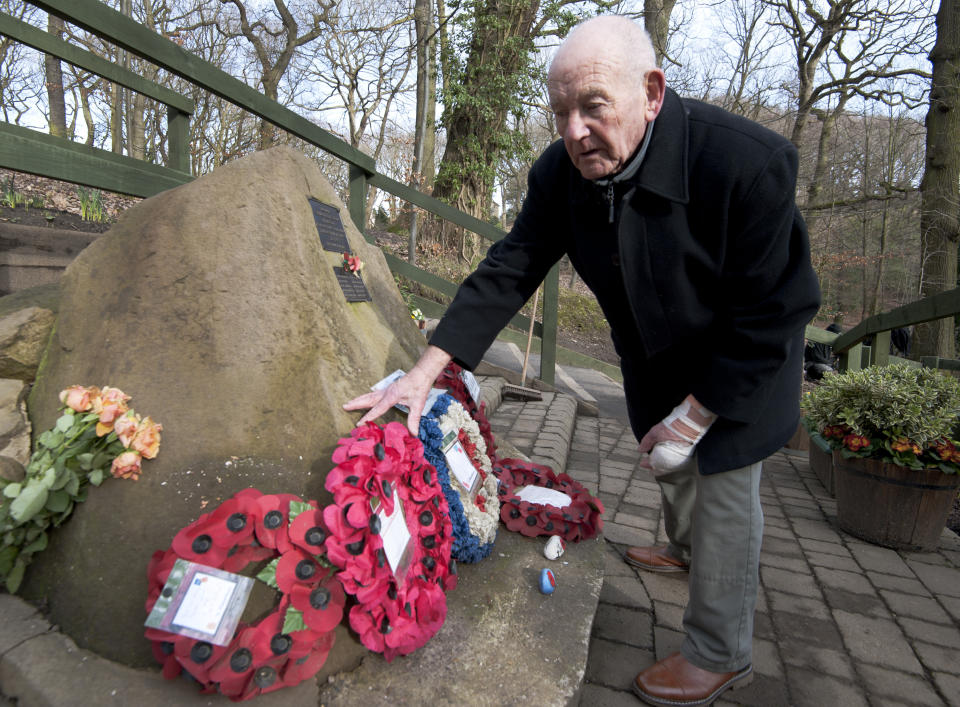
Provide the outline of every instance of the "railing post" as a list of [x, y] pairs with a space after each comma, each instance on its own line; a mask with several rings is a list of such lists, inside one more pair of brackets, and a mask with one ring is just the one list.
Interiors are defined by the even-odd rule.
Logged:
[[885, 366], [889, 364], [889, 355], [891, 335], [890, 330], [875, 332], [870, 354], [870, 359], [871, 365]]
[[540, 371], [540, 378], [546, 383], [554, 386], [557, 349], [558, 314], [559, 296], [559, 265], [553, 265], [544, 282], [544, 287]]
[[365, 223], [366, 219], [365, 210], [368, 185], [367, 180], [367, 174], [362, 168], [350, 163], [349, 174], [349, 210], [351, 218], [359, 231], [369, 242], [374, 242], [366, 235]]
[[167, 114], [168, 167], [187, 173], [191, 173], [189, 140], [189, 127], [190, 115], [181, 111], [174, 107], [168, 105]]

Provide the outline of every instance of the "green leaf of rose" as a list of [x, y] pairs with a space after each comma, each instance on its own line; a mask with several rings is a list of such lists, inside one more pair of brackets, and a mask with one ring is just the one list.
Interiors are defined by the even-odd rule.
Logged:
[[314, 509], [309, 503], [291, 501], [289, 505], [288, 518], [288, 522], [292, 523], [297, 516], [303, 512]]
[[104, 468], [96, 468], [88, 474], [88, 479], [91, 484], [95, 486], [99, 486], [102, 482], [104, 477]]
[[304, 630], [308, 628], [303, 618], [302, 612], [291, 607], [289, 607], [286, 612], [281, 633], [286, 634]]
[[48, 510], [54, 513], [59, 513], [65, 510], [71, 499], [69, 494], [65, 490], [61, 489], [50, 492], [44, 507]]
[[57, 469], [54, 467], [50, 467], [44, 471], [42, 475], [38, 478], [38, 482], [46, 489], [51, 489], [57, 478]]
[[26, 565], [23, 561], [18, 559], [18, 560], [12, 569], [7, 575], [6, 580], [6, 585], [7, 591], [11, 594], [15, 594], [19, 588], [24, 575]]
[[11, 570], [16, 559], [19, 553], [19, 548], [9, 545], [0, 549], [0, 577], [8, 575]]
[[48, 494], [48, 488], [35, 480], [30, 480], [23, 488], [18, 496], [11, 502], [10, 509], [11, 517], [20, 524], [29, 520], [41, 510], [46, 502]]
[[10, 498], [16, 498], [20, 492], [23, 484], [16, 482], [7, 485], [3, 490], [3, 496]]
[[64, 414], [55, 422], [55, 428], [59, 431], [65, 433], [73, 427], [75, 420], [75, 416], [72, 414]]
[[45, 532], [42, 533], [34, 540], [22, 549], [21, 555], [28, 555], [37, 553], [46, 549], [48, 542], [48, 536]]
[[262, 569], [256, 576], [257, 579], [265, 583], [273, 589], [278, 589], [276, 578], [277, 565], [279, 561], [279, 558], [275, 558]]
[[73, 497], [76, 497], [80, 488], [80, 479], [78, 475], [72, 474], [67, 483], [64, 487], [64, 490]]
[[94, 467], [92, 463], [95, 455], [92, 453], [87, 452], [87, 453], [78, 454], [76, 458], [80, 465], [81, 469], [88, 471]]

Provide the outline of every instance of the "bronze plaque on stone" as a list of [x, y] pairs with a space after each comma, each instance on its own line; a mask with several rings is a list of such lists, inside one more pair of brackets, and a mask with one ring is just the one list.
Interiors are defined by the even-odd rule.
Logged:
[[372, 301], [372, 298], [364, 284], [360, 276], [350, 272], [345, 272], [342, 267], [334, 267], [335, 275], [348, 302], [355, 302]]
[[308, 197], [314, 217], [318, 233], [324, 250], [341, 253], [350, 251], [338, 209], [332, 206]]

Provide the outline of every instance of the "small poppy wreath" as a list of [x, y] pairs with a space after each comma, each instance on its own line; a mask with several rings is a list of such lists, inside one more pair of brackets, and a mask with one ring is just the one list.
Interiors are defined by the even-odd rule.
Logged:
[[[477, 563], [491, 553], [496, 536], [501, 506], [497, 494], [497, 484], [483, 439], [476, 424], [462, 406], [448, 394], [439, 396], [429, 414], [421, 418], [420, 435], [424, 445], [424, 454], [436, 469], [449, 507], [454, 539], [451, 552], [455, 559], [468, 563]], [[450, 472], [442, 447], [443, 438], [451, 431], [456, 432], [461, 443], [483, 480], [475, 498], [471, 498], [463, 486], [450, 478]]]
[[437, 378], [434, 387], [444, 388], [458, 402], [463, 406], [477, 424], [486, 445], [486, 451], [491, 460], [496, 460], [496, 445], [490, 423], [485, 414], [485, 403], [475, 401], [469, 391], [462, 377], [463, 368], [451, 360]]
[[[494, 465], [494, 474], [500, 481], [501, 518], [509, 530], [531, 537], [542, 535], [558, 535], [568, 542], [574, 542], [595, 537], [602, 529], [604, 508], [602, 502], [593, 496], [580, 484], [564, 473], [558, 475], [549, 467], [522, 461], [518, 459], [499, 459]], [[517, 494], [529, 486], [536, 486], [561, 492], [570, 497], [570, 503], [562, 507], [525, 501]]]
[[[447, 615], [446, 593], [457, 584], [456, 563], [451, 557], [452, 532], [447, 505], [434, 468], [424, 458], [422, 445], [401, 423], [391, 422], [383, 426], [370, 422], [351, 431], [350, 437], [340, 439], [332, 458], [336, 465], [324, 481], [335, 502], [324, 509], [324, 521], [331, 534], [326, 543], [329, 559], [342, 570], [337, 574], [347, 592], [358, 600], [349, 613], [350, 625], [368, 649], [383, 653], [388, 662], [398, 655], [407, 655], [426, 643], [441, 627]], [[400, 504], [410, 537], [409, 562], [404, 575], [398, 580], [391, 567], [381, 534], [381, 512], [389, 516], [395, 513], [395, 498]]]
[[278, 606], [267, 617], [253, 624], [240, 623], [229, 646], [217, 646], [208, 642], [151, 628], [145, 632], [165, 677], [172, 680], [184, 670], [199, 682], [204, 693], [221, 692], [235, 702], [297, 684], [319, 672], [334, 644], [334, 630], [342, 619], [345, 600], [344, 590], [325, 555], [329, 533], [316, 502], [306, 502], [291, 494], [265, 495], [251, 487], [240, 492], [177, 532], [168, 550], [154, 552], [148, 567], [147, 613], [154, 607], [177, 558], [236, 573], [251, 563], [271, 560], [256, 576], [280, 592]]

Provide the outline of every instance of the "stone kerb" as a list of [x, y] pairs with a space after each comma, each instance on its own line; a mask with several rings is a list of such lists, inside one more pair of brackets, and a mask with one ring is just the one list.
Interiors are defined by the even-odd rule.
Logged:
[[[142, 637], [147, 564], [153, 551], [167, 547], [176, 531], [241, 488], [256, 487], [265, 493], [284, 492], [327, 501], [323, 483], [337, 439], [349, 432], [359, 415], [343, 412], [341, 404], [397, 368], [409, 369], [424, 343], [397, 290], [382, 254], [357, 232], [335, 192], [312, 161], [289, 147], [250, 154], [193, 182], [150, 198], [128, 210], [113, 229], [97, 239], [68, 267], [61, 282], [59, 315], [29, 400], [29, 411], [34, 430], [48, 429], [56, 419], [59, 391], [72, 384], [117, 386], [133, 397], [132, 407], [164, 424], [160, 456], [146, 463], [140, 482], [109, 481], [94, 491], [28, 570], [24, 596], [48, 600], [52, 619], [81, 647], [131, 665], [153, 664], [148, 644]], [[335, 276], [343, 253], [322, 250], [308, 196], [339, 208], [350, 250], [364, 259], [363, 279], [374, 301], [347, 304]]]

